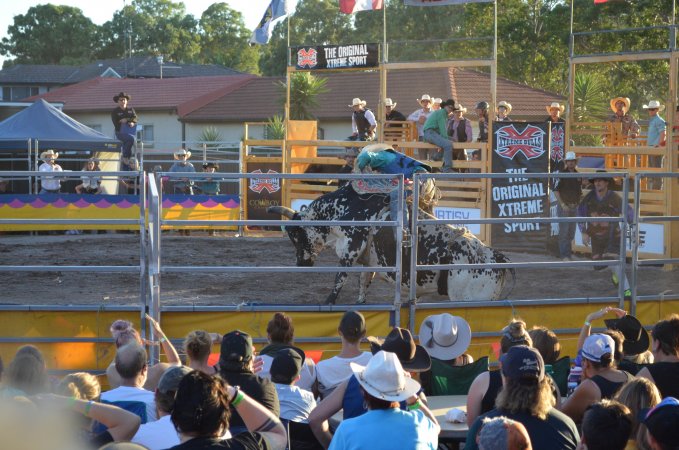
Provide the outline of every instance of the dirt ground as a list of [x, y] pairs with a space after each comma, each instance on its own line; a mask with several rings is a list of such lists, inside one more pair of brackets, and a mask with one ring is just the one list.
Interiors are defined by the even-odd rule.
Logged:
[[[330, 273], [166, 273], [161, 276], [161, 300], [164, 305], [231, 305], [245, 303], [274, 304], [318, 304], [324, 301], [334, 282], [334, 274]], [[128, 273], [0, 271], [0, 303], [28, 305], [130, 305], [139, 303], [140, 278], [138, 274]], [[78, 235], [29, 236], [25, 235], [0, 235], [0, 266], [57, 265], [138, 265], [140, 252], [139, 236], [135, 234], [84, 234]], [[173, 266], [294, 266], [294, 252], [291, 242], [285, 237], [257, 237], [209, 236], [199, 231], [186, 238], [173, 232], [162, 234], [162, 264]], [[508, 299], [541, 299], [614, 296], [617, 292], [610, 280], [610, 271], [593, 271], [590, 265], [576, 268], [517, 269], [515, 286]], [[668, 271], [658, 267], [643, 267], [638, 274], [638, 295], [677, 295], [679, 291], [679, 269]], [[394, 285], [375, 279], [368, 293], [368, 303], [387, 303], [393, 300]], [[358, 291], [358, 273], [350, 274], [338, 303], [354, 304]], [[549, 256], [508, 253], [513, 262], [554, 261]], [[321, 256], [318, 265], [335, 267], [338, 258], [327, 249]], [[433, 300], [442, 298], [433, 296], [423, 298]], [[407, 299], [407, 291], [403, 290], [403, 298]]]

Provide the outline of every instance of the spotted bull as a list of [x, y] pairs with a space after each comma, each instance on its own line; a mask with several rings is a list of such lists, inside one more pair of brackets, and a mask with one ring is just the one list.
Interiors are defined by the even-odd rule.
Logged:
[[[286, 231], [296, 249], [296, 262], [298, 266], [313, 266], [317, 255], [325, 248], [334, 248], [341, 267], [350, 267], [357, 263], [372, 266], [394, 266], [396, 259], [395, 239], [392, 227], [340, 226], [285, 226]], [[436, 224], [419, 227], [417, 247], [418, 265], [505, 263], [510, 261], [500, 252], [486, 246], [465, 228]], [[451, 300], [492, 300], [500, 298], [508, 281], [514, 279], [514, 269], [479, 269], [455, 269], [436, 271], [423, 270], [416, 272], [417, 295], [436, 293], [447, 296]], [[286, 207], [276, 206], [268, 208], [268, 212], [282, 215], [293, 220], [358, 221], [377, 220], [388, 220], [388, 195], [359, 194], [348, 184], [313, 201], [304, 212], [298, 212]], [[336, 274], [334, 288], [325, 301], [334, 305], [347, 277], [347, 272], [340, 272]], [[375, 273], [363, 272], [361, 276], [358, 303], [365, 303], [366, 292]], [[409, 265], [411, 248], [404, 248], [403, 257], [402, 283], [409, 285]], [[387, 272], [379, 276], [395, 282], [395, 273]], [[420, 217], [424, 218], [425, 213], [420, 210]]]

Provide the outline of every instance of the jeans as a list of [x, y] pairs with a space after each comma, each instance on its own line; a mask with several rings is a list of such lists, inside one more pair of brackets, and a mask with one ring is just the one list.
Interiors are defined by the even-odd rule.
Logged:
[[443, 150], [443, 162], [442, 171], [452, 168], [452, 142], [448, 139], [442, 136], [433, 129], [428, 129], [424, 131], [424, 140], [429, 143], [433, 144], [442, 148]]
[[[563, 258], [572, 256], [572, 242], [575, 236], [575, 230], [578, 223], [572, 222], [568, 223], [560, 222], [559, 227], [558, 241], [560, 256]], [[560, 203], [557, 207], [557, 212], [559, 217], [576, 217], [577, 208], [567, 209], [563, 209]]]
[[136, 143], [135, 137], [129, 134], [124, 133], [116, 132], [116, 138], [122, 142], [122, 157], [126, 158], [130, 158], [132, 155], [131, 149]]

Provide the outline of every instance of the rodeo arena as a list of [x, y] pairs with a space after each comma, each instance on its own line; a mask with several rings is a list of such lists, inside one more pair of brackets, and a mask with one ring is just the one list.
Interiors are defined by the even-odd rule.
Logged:
[[[0, 123], [0, 290], [1, 449], [149, 448], [346, 449], [678, 449], [679, 443], [679, 102], [678, 25], [651, 27], [666, 37], [667, 47], [599, 53], [580, 43], [593, 33], [571, 33], [567, 98], [497, 77], [497, 33], [462, 60], [402, 61], [385, 36], [382, 43], [289, 46], [286, 80], [242, 74], [207, 78], [98, 78], [36, 95]], [[622, 91], [599, 122], [579, 122], [574, 115], [574, 78], [593, 64], [664, 62], [666, 89], [637, 106]], [[328, 92], [320, 95], [318, 120], [290, 120], [291, 80], [300, 71], [328, 78]], [[288, 90], [279, 135], [267, 121], [279, 81]], [[200, 139], [200, 131], [212, 124], [234, 140]], [[456, 45], [453, 41], [402, 42], [397, 45]], [[609, 35], [642, 33], [641, 29], [606, 30]]]

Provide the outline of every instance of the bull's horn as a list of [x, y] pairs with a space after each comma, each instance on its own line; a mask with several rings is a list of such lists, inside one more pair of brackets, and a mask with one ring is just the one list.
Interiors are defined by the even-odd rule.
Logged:
[[271, 206], [267, 208], [267, 213], [275, 214], [279, 214], [288, 218], [289, 219], [293, 219], [293, 217], [296, 212], [296, 211], [290, 208], [282, 206]]

